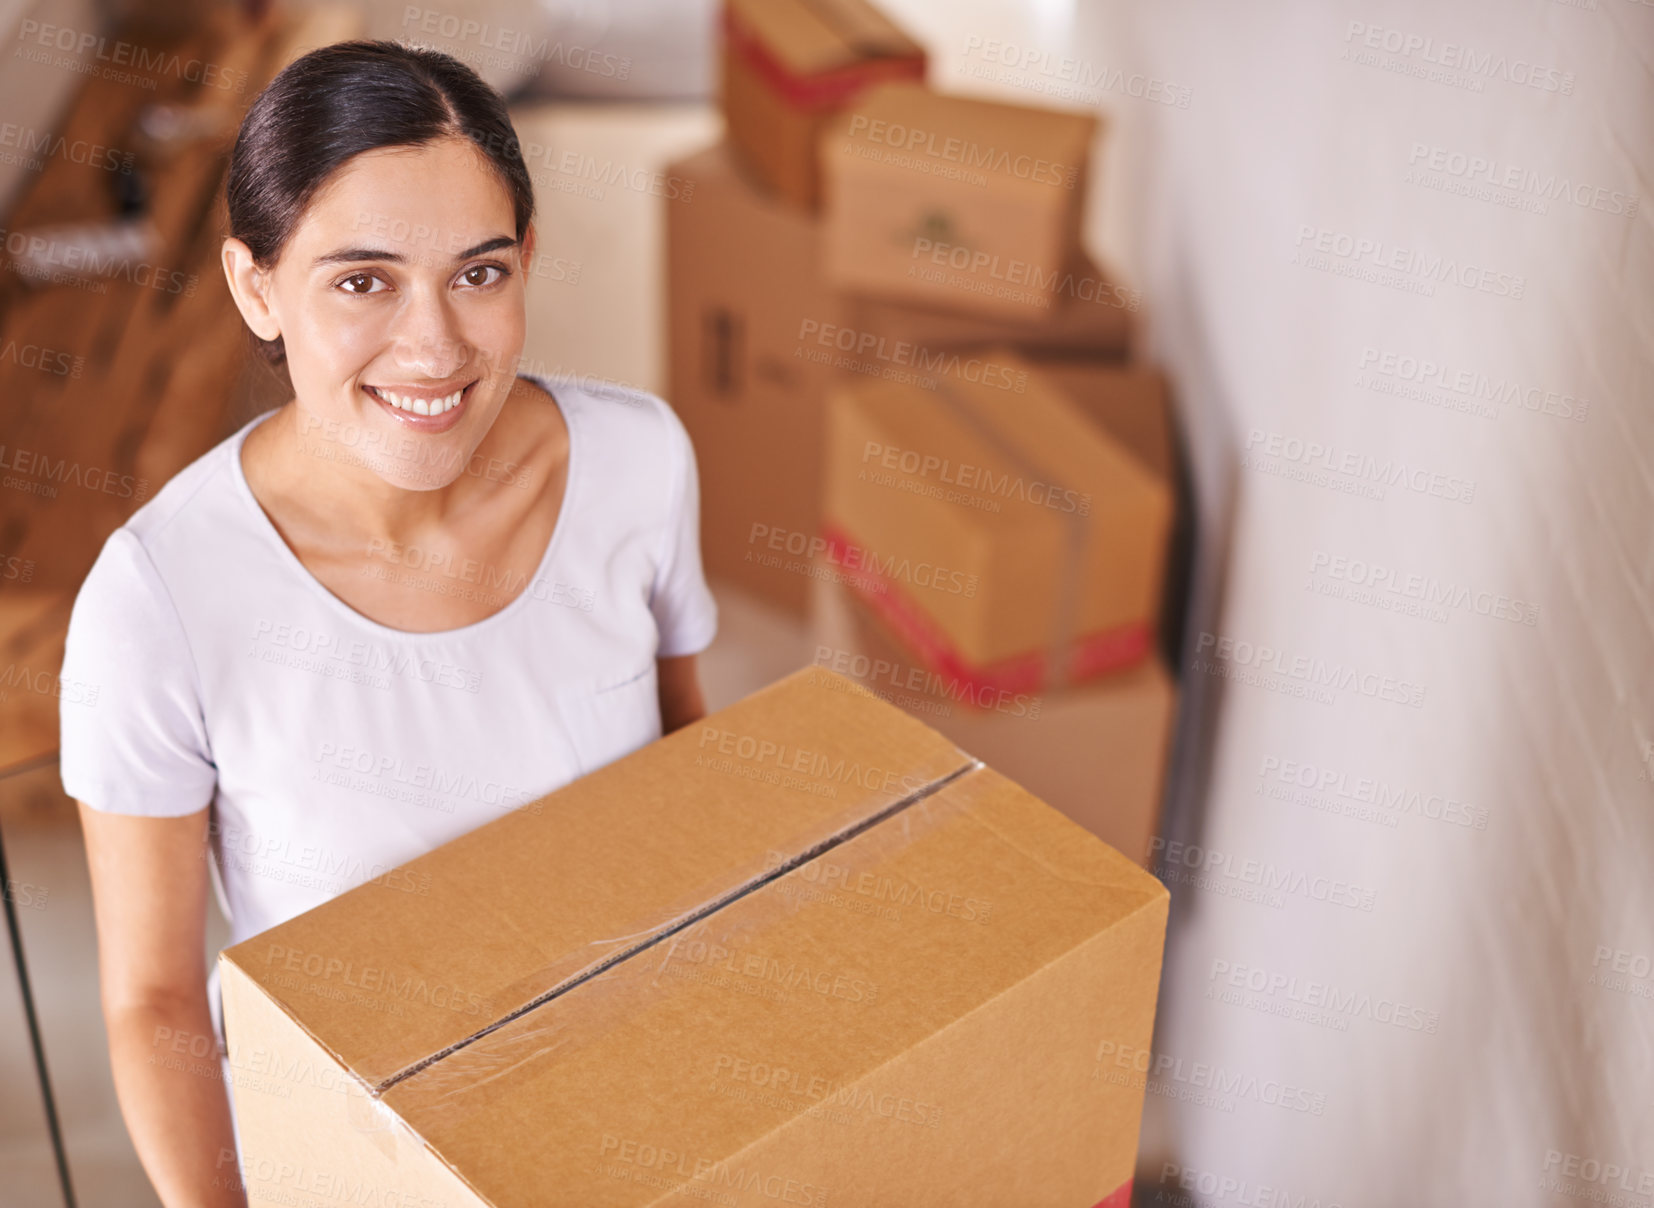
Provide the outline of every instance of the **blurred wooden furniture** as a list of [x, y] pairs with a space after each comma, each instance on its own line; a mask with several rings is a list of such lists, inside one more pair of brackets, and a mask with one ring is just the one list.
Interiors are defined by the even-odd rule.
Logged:
[[[278, 8], [255, 22], [233, 9], [223, 9], [186, 34], [127, 28], [119, 39], [147, 50], [151, 69], [125, 64], [126, 80], [90, 73], [61, 130], [54, 133], [38, 175], [2, 224], [8, 235], [40, 227], [114, 217], [119, 209], [108, 156], [80, 153], [91, 146], [134, 155], [133, 168], [149, 188], [148, 212], [163, 238], [155, 264], [114, 280], [63, 273], [49, 284], [30, 282], [0, 262], [0, 771], [56, 750], [58, 695], [87, 690], [58, 681], [65, 630], [74, 595], [107, 536], [176, 472], [229, 433], [232, 401], [249, 356], [249, 342], [224, 280], [218, 257], [226, 226], [223, 191], [229, 147], [248, 104], [283, 65], [316, 46], [355, 36], [360, 18], [344, 9], [320, 8], [293, 15]], [[160, 102], [222, 109], [224, 134], [186, 144], [170, 154], [147, 153], [136, 122], [144, 106]], [[131, 83], [133, 75], [153, 78], [154, 88]]]

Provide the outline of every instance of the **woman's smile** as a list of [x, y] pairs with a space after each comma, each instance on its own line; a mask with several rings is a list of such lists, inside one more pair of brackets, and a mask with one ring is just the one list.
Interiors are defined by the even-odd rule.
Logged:
[[473, 388], [480, 379], [473, 379], [462, 384], [440, 383], [435, 386], [387, 385], [362, 385], [363, 392], [400, 423], [416, 431], [435, 434], [449, 430], [463, 418]]

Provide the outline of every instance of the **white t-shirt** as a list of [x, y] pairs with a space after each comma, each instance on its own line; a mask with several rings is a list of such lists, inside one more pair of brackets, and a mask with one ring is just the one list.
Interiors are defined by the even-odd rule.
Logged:
[[[416, 549], [386, 549], [369, 560], [374, 572], [412, 577], [434, 593], [479, 592], [511, 602], [478, 623], [440, 632], [408, 633], [366, 619], [321, 585], [290, 550], [252, 495], [240, 463], [241, 443], [262, 415], [183, 470], [109, 538], [78, 594], [68, 630], [63, 681], [88, 688], [62, 697], [61, 775], [66, 793], [96, 810], [148, 816], [184, 816], [211, 803], [210, 836], [217, 892], [237, 943], [374, 877], [414, 895], [425, 889], [395, 867], [660, 737], [655, 658], [699, 653], [715, 635], [717, 611], [703, 576], [698, 541], [698, 478], [691, 443], [675, 413], [654, 395], [605, 385], [581, 389], [530, 377], [554, 394], [568, 423], [569, 455], [564, 503], [536, 576], [507, 583], [478, 565], [434, 566]], [[348, 456], [353, 431], [342, 427], [333, 448]], [[513, 481], [509, 464], [470, 468]], [[222, 1040], [215, 966], [209, 996]]]

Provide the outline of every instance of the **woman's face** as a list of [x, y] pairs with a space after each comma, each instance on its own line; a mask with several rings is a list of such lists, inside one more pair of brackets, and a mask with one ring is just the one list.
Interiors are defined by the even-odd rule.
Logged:
[[377, 149], [352, 158], [318, 193], [284, 248], [268, 280], [266, 302], [280, 329], [296, 397], [299, 434], [395, 486], [419, 490], [447, 486], [468, 466], [512, 388], [525, 337], [525, 277], [535, 241], [532, 226], [519, 247], [510, 195], [482, 153], [466, 140], [451, 138], [421, 146]]

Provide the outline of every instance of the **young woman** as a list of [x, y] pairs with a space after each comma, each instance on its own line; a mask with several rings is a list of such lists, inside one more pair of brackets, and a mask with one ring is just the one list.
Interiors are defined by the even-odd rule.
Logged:
[[63, 675], [99, 687], [97, 706], [62, 709], [62, 782], [79, 804], [93, 879], [104, 1012], [121, 1109], [145, 1168], [168, 1207], [241, 1203], [237, 1156], [216, 980], [204, 970], [204, 916], [210, 878], [239, 942], [536, 798], [702, 715], [694, 658], [717, 628], [698, 550], [698, 480], [690, 442], [673, 412], [654, 395], [608, 387], [577, 389], [515, 374], [525, 340], [524, 282], [535, 253], [532, 187], [502, 100], [456, 59], [383, 41], [322, 47], [288, 66], [250, 108], [232, 153], [223, 266], [239, 311], [269, 357], [286, 362], [295, 397], [246, 426], [177, 476], [108, 540], [74, 604]]

